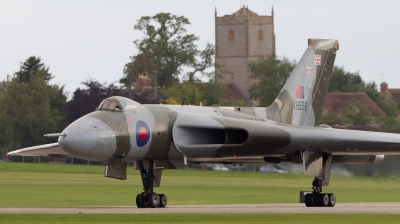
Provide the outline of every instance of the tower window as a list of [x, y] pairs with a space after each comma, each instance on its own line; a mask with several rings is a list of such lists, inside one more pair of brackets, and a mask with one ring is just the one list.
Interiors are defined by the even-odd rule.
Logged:
[[229, 31], [228, 42], [235, 42], [235, 33], [232, 29]]
[[258, 41], [263, 41], [263, 31], [260, 29], [259, 28], [258, 35]]

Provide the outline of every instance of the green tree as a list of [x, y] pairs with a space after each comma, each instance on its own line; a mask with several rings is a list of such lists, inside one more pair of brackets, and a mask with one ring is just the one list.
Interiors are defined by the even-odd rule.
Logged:
[[[208, 72], [208, 68], [210, 68], [214, 66], [213, 60], [212, 59], [215, 55], [215, 47], [211, 44], [207, 43], [206, 48], [202, 51], [198, 51], [197, 53], [197, 57], [201, 58], [191, 65], [192, 69], [192, 70], [186, 73], [186, 74], [183, 78], [187, 79], [188, 81], [193, 83], [194, 82], [199, 80], [199, 78], [203, 77], [214, 78], [214, 72]], [[200, 73], [200, 77], [196, 77], [197, 73]]]
[[368, 108], [365, 105], [357, 103], [357, 104], [351, 101], [347, 101], [339, 112], [329, 112], [321, 117], [321, 123], [331, 125], [345, 125], [349, 126], [354, 125], [366, 125], [370, 122], [372, 121], [371, 113]]
[[376, 120], [382, 122], [380, 129], [385, 132], [394, 133], [400, 133], [400, 122], [398, 121], [393, 117], [381, 117], [383, 118], [379, 118]]
[[370, 83], [369, 82], [366, 86], [366, 90], [365, 91], [368, 96], [385, 112], [387, 116], [393, 117], [397, 115], [399, 111], [398, 107], [396, 102], [390, 101], [387, 100], [384, 95], [379, 92], [378, 92], [376, 83], [374, 82]]
[[346, 72], [343, 67], [334, 66], [332, 73], [332, 77], [330, 83], [329, 92], [364, 92], [385, 112], [387, 116], [396, 116], [399, 110], [397, 102], [394, 102], [386, 100], [385, 96], [380, 93], [375, 82], [365, 83], [360, 76], [358, 72], [354, 73]]
[[229, 99], [221, 99], [218, 103], [217, 105], [220, 106], [230, 106], [243, 107], [247, 107], [248, 105], [243, 99], [239, 100]]
[[237, 101], [224, 99], [223, 98], [228, 89], [226, 84], [216, 82], [215, 79], [211, 79], [207, 82], [197, 81], [193, 83], [189, 81], [185, 81], [182, 83], [177, 84], [168, 88], [164, 87], [161, 90], [168, 98], [166, 102], [168, 104], [181, 104], [184, 97], [185, 99], [185, 104], [197, 105], [201, 102], [203, 106], [233, 106], [231, 105], [240, 106], [244, 106], [245, 102], [242, 100]]
[[49, 68], [45, 66], [42, 62], [40, 57], [32, 56], [25, 61], [26, 62], [21, 62], [20, 69], [19, 71], [15, 73], [18, 78], [20, 83], [30, 83], [31, 77], [32, 77], [36, 76], [37, 72], [41, 71], [43, 77], [42, 77], [46, 82], [50, 81], [53, 77], [49, 71]]
[[197, 83], [196, 86], [201, 93], [201, 102], [202, 100], [204, 106], [207, 106], [220, 105], [219, 103], [221, 99], [227, 91], [228, 89], [226, 84], [221, 83], [217, 82], [214, 78], [209, 80], [209, 82], [201, 83]]
[[[5, 147], [7, 147], [7, 139], [5, 135], [5, 130], [7, 123], [7, 114], [4, 106], [3, 106], [1, 110], [0, 111], [0, 146]], [[10, 85], [9, 82], [5, 81], [1, 81], [3, 82], [0, 82], [0, 103], [1, 105], [5, 105], [4, 103], [5, 103], [6, 92]], [[3, 155], [5, 152], [4, 150]], [[7, 79], [9, 78], [8, 76]]]
[[[48, 85], [44, 79], [46, 73], [42, 71], [38, 71], [35, 76], [30, 76], [30, 83], [19, 83], [19, 79], [16, 75], [2, 82], [2, 86], [7, 87], [2, 90], [0, 102], [4, 106], [2, 110], [0, 127], [3, 139], [2, 140], [3, 145], [10, 148], [17, 148], [47, 143], [42, 134], [57, 132], [61, 131], [60, 126], [64, 118], [62, 112], [64, 105], [60, 108], [51, 108], [51, 94], [63, 92], [63, 88], [56, 85]], [[63, 94], [64, 102], [65, 103], [66, 98]], [[60, 96], [59, 102], [63, 101]]]
[[266, 57], [260, 57], [257, 61], [251, 62], [248, 65], [251, 72], [251, 78], [252, 78], [258, 81], [250, 87], [249, 91], [251, 99], [258, 99], [260, 102], [260, 106], [269, 106], [276, 98], [279, 92], [283, 87], [286, 81], [290, 75], [296, 65], [296, 61], [290, 61], [286, 58], [279, 59], [275, 54], [271, 54]]
[[349, 101], [345, 103], [343, 108], [342, 109], [342, 115], [345, 117], [349, 118], [352, 122], [353, 125], [366, 125], [372, 120], [371, 116], [371, 112], [369, 110], [365, 105], [361, 104], [356, 104], [353, 102]]
[[[170, 104], [181, 104], [181, 103], [185, 97], [185, 105], [199, 105], [201, 101], [202, 97], [200, 92], [196, 86], [195, 84], [189, 82], [189, 81], [185, 81], [181, 84], [179, 84], [166, 88], [164, 85], [161, 90], [168, 98], [167, 103]], [[206, 101], [202, 103], [206, 104]]]
[[354, 73], [348, 72], [344, 70], [344, 67], [334, 66], [333, 71], [332, 69], [331, 79], [328, 92], [365, 92], [366, 87], [364, 82], [360, 76], [358, 72]]
[[89, 79], [81, 83], [85, 87], [81, 88], [77, 88], [73, 93], [72, 99], [66, 103], [65, 107], [67, 111], [67, 116], [63, 125], [65, 127], [74, 121], [87, 114], [92, 112], [96, 110], [100, 103], [105, 99], [112, 96], [121, 96], [131, 98], [130, 91], [123, 91], [122, 87], [117, 86], [113, 83], [108, 84], [106, 83], [101, 84], [101, 83], [94, 79]]
[[152, 17], [146, 16], [140, 18], [134, 28], [136, 30], [143, 31], [144, 35], [143, 39], [133, 41], [138, 49], [138, 54], [131, 57], [131, 61], [125, 65], [124, 72], [124, 77], [119, 81], [127, 87], [131, 87], [135, 85], [136, 79], [138, 74], [144, 72], [155, 73], [157, 76], [157, 84], [160, 86], [166, 86], [167, 88], [179, 82], [179, 77], [183, 71], [184, 67], [188, 67], [190, 71], [186, 73], [186, 78], [192, 81], [196, 78], [196, 74], [200, 73], [207, 76], [206, 70], [214, 65], [212, 58], [216, 52], [212, 44], [207, 44], [206, 48], [201, 52], [195, 44], [199, 38], [192, 34], [187, 34], [185, 26], [190, 25], [189, 20], [182, 16], [171, 15], [170, 13], [159, 13]]
[[[52, 77], [45, 65], [40, 62], [40, 58], [31, 57], [22, 64], [19, 71], [15, 73], [12, 77], [8, 76], [6, 80], [2, 81], [0, 85], [0, 102], [3, 106], [0, 112], [0, 133], [2, 146], [12, 148], [16, 148], [29, 146], [46, 143], [47, 141], [43, 136], [43, 134], [61, 131], [60, 127], [65, 115], [64, 109], [66, 97], [62, 86], [54, 85], [50, 85], [49, 81]], [[39, 60], [31, 60], [35, 58]]]
[[342, 117], [340, 113], [338, 113], [331, 111], [333, 112], [329, 112], [323, 115], [322, 114], [321, 120], [321, 124], [334, 125], [351, 125], [353, 124], [351, 120], [347, 117], [343, 116]]

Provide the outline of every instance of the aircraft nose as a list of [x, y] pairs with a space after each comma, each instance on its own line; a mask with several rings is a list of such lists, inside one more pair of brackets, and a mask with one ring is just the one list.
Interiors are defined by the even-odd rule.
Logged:
[[113, 155], [116, 150], [116, 137], [114, 131], [107, 124], [100, 120], [96, 118], [89, 116], [84, 116], [71, 124], [62, 132], [67, 135], [59, 137], [59, 144], [61, 148], [71, 155], [78, 158], [89, 160], [97, 161], [101, 161], [105, 160], [109, 158]]

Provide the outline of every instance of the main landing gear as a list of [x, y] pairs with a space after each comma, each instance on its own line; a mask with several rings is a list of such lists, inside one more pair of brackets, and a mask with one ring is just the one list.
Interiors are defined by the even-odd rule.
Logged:
[[150, 208], [162, 207], [166, 207], [167, 203], [167, 199], [166, 195], [153, 192], [154, 182], [155, 181], [156, 181], [153, 168], [154, 162], [154, 160], [150, 160], [148, 165], [148, 169], [145, 169], [142, 161], [139, 162], [139, 166], [143, 185], [143, 192], [137, 195], [136, 200], [136, 204], [138, 208], [145, 208], [152, 207]]
[[321, 193], [322, 191], [322, 179], [316, 178], [314, 178], [314, 180], [312, 184], [313, 186], [313, 192], [305, 195], [305, 205], [308, 207], [334, 207], [336, 203], [336, 198], [334, 194], [332, 193]]

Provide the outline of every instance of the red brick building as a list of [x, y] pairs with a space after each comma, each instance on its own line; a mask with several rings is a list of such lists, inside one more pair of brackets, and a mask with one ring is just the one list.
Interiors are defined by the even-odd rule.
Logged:
[[386, 115], [384, 111], [365, 93], [359, 93], [361, 92], [353, 93], [349, 93], [341, 92], [339, 93], [328, 93], [326, 97], [324, 106], [323, 110], [323, 114], [325, 114], [329, 112], [337, 112], [341, 110], [345, 104], [346, 102], [350, 101], [356, 104], [361, 105], [359, 104], [366, 106], [371, 113], [372, 116], [384, 116]]

